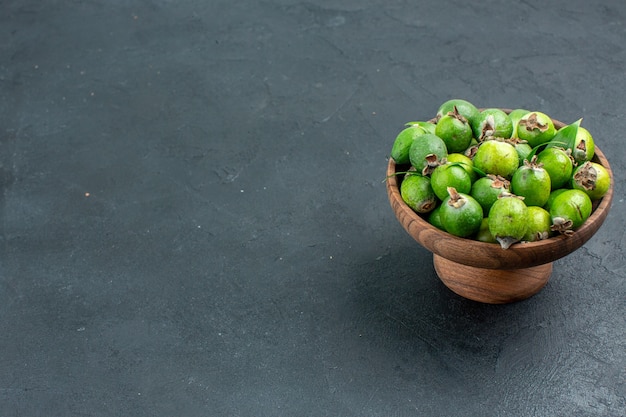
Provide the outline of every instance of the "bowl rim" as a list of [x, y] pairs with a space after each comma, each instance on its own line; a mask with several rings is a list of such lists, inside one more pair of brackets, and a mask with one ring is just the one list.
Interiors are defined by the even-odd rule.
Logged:
[[[470, 266], [492, 269], [511, 269], [535, 266], [551, 262], [563, 257], [579, 248], [595, 234], [607, 217], [613, 199], [614, 177], [608, 160], [599, 148], [595, 145], [595, 154], [592, 160], [604, 166], [610, 176], [610, 186], [606, 194], [601, 199], [594, 201], [593, 210], [589, 218], [569, 236], [562, 235], [554, 236], [548, 239], [532, 242], [519, 242], [504, 250], [497, 244], [484, 242], [452, 235], [433, 226], [424, 218], [410, 208], [403, 200], [400, 193], [395, 161], [390, 156], [387, 167], [386, 186], [390, 203], [398, 220], [407, 232], [421, 245], [433, 253], [455, 262]], [[555, 119], [552, 119], [557, 129], [567, 125]], [[511, 109], [501, 109], [508, 113]]]

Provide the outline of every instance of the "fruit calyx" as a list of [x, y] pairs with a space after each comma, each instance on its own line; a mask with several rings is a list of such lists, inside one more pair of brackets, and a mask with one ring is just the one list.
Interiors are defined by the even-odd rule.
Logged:
[[543, 163], [538, 163], [537, 160], [538, 159], [537, 155], [533, 155], [530, 161], [529, 162], [526, 158], [524, 161], [524, 167], [535, 170], [543, 170]]
[[519, 125], [524, 126], [528, 131], [537, 130], [541, 132], [545, 132], [549, 128], [549, 124], [540, 122], [537, 117], [537, 114], [534, 112], [529, 115], [527, 119], [522, 119], [519, 121]]
[[515, 243], [519, 242], [520, 240], [513, 237], [505, 236], [507, 237], [496, 237], [497, 242], [500, 244], [502, 249], [507, 249], [512, 245]]
[[466, 202], [466, 199], [459, 193], [457, 191], [454, 187], [447, 187], [447, 190], [450, 197], [447, 204], [450, 206], [458, 209], [464, 206]]
[[427, 176], [428, 176], [433, 172], [436, 167], [445, 163], [445, 158], [441, 159], [435, 154], [428, 154], [425, 158], [426, 164], [424, 168], [422, 170], [422, 175]]
[[528, 141], [523, 139], [517, 138], [511, 138], [506, 140], [513, 145], [526, 144], [528, 143]]
[[474, 146], [470, 146], [463, 154], [471, 159], [473, 159], [478, 149], [478, 145], [472, 145]]
[[553, 219], [553, 223], [550, 227], [551, 231], [557, 232], [566, 236], [571, 236], [574, 232], [572, 229], [573, 225], [573, 221], [570, 219], [566, 219], [562, 217], [556, 217]]
[[573, 178], [575, 182], [586, 190], [592, 190], [596, 188], [597, 175], [598, 175], [597, 171], [589, 161], [586, 161], [574, 175]]
[[525, 198], [524, 196], [520, 196], [512, 193], [508, 191], [503, 191], [499, 196], [498, 194], [498, 199], [505, 198], [516, 198], [523, 201]]
[[468, 123], [468, 121], [464, 116], [459, 113], [456, 105], [454, 106], [453, 107], [453, 111], [448, 112], [447, 115], [452, 117], [464, 123]]
[[494, 134], [496, 129], [494, 116], [490, 113], [485, 119], [485, 123], [483, 127], [477, 140], [480, 142], [484, 140], [489, 137], [492, 137]]
[[501, 188], [510, 189], [510, 181], [509, 181], [505, 178], [499, 175], [489, 174], [485, 175], [492, 180], [491, 187], [494, 188]]
[[484, 137], [477, 146], [479, 146], [486, 142], [491, 141], [495, 141], [502, 142], [510, 144], [514, 146], [517, 144], [521, 143], [525, 143], [527, 142], [516, 138], [508, 138], [490, 135]]
[[575, 146], [576, 151], [580, 152], [584, 155], [586, 155], [587, 151], [587, 147], [586, 142], [584, 139], [581, 139], [579, 143]]

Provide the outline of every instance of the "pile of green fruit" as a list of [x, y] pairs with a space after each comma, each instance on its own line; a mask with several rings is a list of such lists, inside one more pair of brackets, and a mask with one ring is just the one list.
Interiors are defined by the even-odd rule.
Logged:
[[588, 219], [591, 214], [594, 201], [603, 197], [610, 188], [611, 178], [606, 168], [592, 160], [595, 152], [594, 141], [589, 131], [580, 126], [581, 120], [557, 129], [549, 116], [541, 112], [516, 109], [508, 113], [498, 108], [479, 109], [467, 100], [453, 99], [441, 104], [433, 120], [409, 122], [395, 139], [390, 155], [396, 163], [402, 178], [399, 191], [405, 203], [434, 226], [453, 235], [485, 242], [498, 243], [505, 249], [515, 242], [530, 242], [545, 239], [558, 234], [570, 235]]

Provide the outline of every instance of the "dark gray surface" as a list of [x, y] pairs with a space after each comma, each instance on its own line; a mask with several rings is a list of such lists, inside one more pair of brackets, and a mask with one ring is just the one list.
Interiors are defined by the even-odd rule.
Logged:
[[[571, 1], [472, 2], [225, 0], [67, 1], [1, 0], [0, 15], [0, 416], [622, 416], [626, 414], [626, 271], [624, 265], [624, 214], [626, 2]], [[402, 230], [389, 207], [383, 182], [390, 145], [406, 121], [430, 118], [443, 100], [459, 97], [483, 107], [523, 107], [542, 111], [566, 123], [581, 118], [613, 165], [616, 193], [612, 210], [598, 234], [576, 253], [556, 262], [553, 276], [544, 290], [529, 300], [505, 306], [484, 305], [462, 299], [445, 288], [434, 274], [431, 256]]]

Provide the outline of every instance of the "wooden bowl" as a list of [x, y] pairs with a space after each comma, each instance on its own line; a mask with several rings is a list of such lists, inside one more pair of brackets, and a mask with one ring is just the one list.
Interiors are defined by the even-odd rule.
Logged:
[[[482, 242], [466, 238], [456, 237], [433, 226], [425, 219], [412, 210], [402, 199], [399, 188], [403, 176], [395, 173], [406, 171], [409, 166], [397, 167], [394, 160], [390, 158], [387, 169], [386, 187], [391, 206], [398, 220], [403, 227], [419, 244], [433, 253], [433, 260], [436, 273], [444, 284], [454, 292], [463, 297], [485, 303], [497, 304], [508, 303], [525, 299], [539, 292], [547, 283], [552, 272], [553, 262], [577, 250], [595, 234], [607, 217], [613, 197], [613, 175], [609, 164], [603, 153], [596, 146], [593, 161], [602, 164], [607, 170], [611, 178], [611, 186], [602, 199], [595, 201], [591, 217], [570, 236], [560, 235], [542, 241], [517, 243], [504, 250], [499, 244]], [[566, 126], [561, 122], [553, 119], [556, 129]]]

